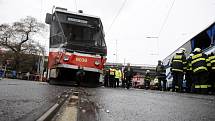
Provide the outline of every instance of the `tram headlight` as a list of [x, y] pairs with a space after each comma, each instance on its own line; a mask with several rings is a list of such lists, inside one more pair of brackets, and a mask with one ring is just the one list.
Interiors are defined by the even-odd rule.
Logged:
[[65, 61], [69, 61], [69, 56], [64, 56], [63, 60]]
[[95, 65], [97, 66], [101, 63], [99, 61], [95, 61]]

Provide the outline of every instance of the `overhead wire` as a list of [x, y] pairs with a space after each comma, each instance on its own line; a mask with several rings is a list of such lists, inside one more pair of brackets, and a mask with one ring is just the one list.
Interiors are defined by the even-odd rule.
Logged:
[[163, 32], [164, 26], [165, 26], [171, 12], [175, 2], [175, 0], [173, 0], [172, 4], [171, 5], [169, 10], [168, 11], [163, 23], [161, 26], [160, 30], [158, 34], [158, 39], [160, 37], [162, 30]]
[[128, 0], [124, 0], [122, 4], [115, 17], [114, 17], [112, 22], [111, 23], [109, 28], [108, 29], [107, 33], [109, 33], [109, 32], [111, 29], [117, 18], [120, 14], [125, 5], [127, 1]]
[[157, 55], [159, 55], [159, 40], [162, 32], [165, 26], [170, 14], [175, 3], [175, 0], [173, 0], [173, 1], [170, 7], [164, 20], [159, 31], [157, 38], [157, 47], [158, 51]]

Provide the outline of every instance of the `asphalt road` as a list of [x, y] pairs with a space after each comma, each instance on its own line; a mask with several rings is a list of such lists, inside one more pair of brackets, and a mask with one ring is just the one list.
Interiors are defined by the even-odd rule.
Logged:
[[68, 91], [73, 87], [60, 86], [50, 85], [46, 83], [42, 82], [43, 83], [39, 82], [22, 80], [2, 79], [4, 80], [0, 80], [0, 121], [12, 121], [16, 120], [25, 121], [31, 121], [35, 120], [54, 104], [57, 100], [57, 96], [61, 95], [64, 91]]
[[205, 95], [190, 94], [170, 92], [163, 92], [157, 91], [147, 90], [129, 89], [131, 90], [124, 89], [100, 88], [82, 88], [80, 92], [82, 93], [80, 102], [79, 121], [215, 121], [215, 96]]

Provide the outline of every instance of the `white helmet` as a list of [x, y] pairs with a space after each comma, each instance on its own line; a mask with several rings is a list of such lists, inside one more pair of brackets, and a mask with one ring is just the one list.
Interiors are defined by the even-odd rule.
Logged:
[[194, 52], [201, 52], [201, 49], [200, 48], [196, 48], [195, 47]]
[[184, 48], [180, 48], [181, 52], [184, 53], [186, 52], [186, 49]]
[[190, 53], [189, 56], [191, 57], [195, 54], [192, 53]]
[[179, 50], [175, 53], [182, 54], [184, 52], [181, 50]]
[[149, 73], [150, 71], [151, 70], [146, 70], [146, 73]]

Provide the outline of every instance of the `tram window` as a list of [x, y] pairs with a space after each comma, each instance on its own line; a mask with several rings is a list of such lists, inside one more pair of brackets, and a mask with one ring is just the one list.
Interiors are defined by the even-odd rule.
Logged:
[[105, 44], [102, 39], [102, 33], [101, 31], [97, 31], [91, 28], [80, 26], [78, 26], [70, 24], [71, 25], [67, 24], [62, 24], [62, 27], [66, 38], [69, 43], [71, 43], [76, 42], [85, 44], [93, 46], [105, 46]]
[[60, 44], [61, 42], [62, 44], [64, 40], [64, 36], [62, 30], [60, 28], [58, 23], [57, 22], [53, 22], [52, 24], [51, 33], [50, 42], [50, 46], [54, 46]]

